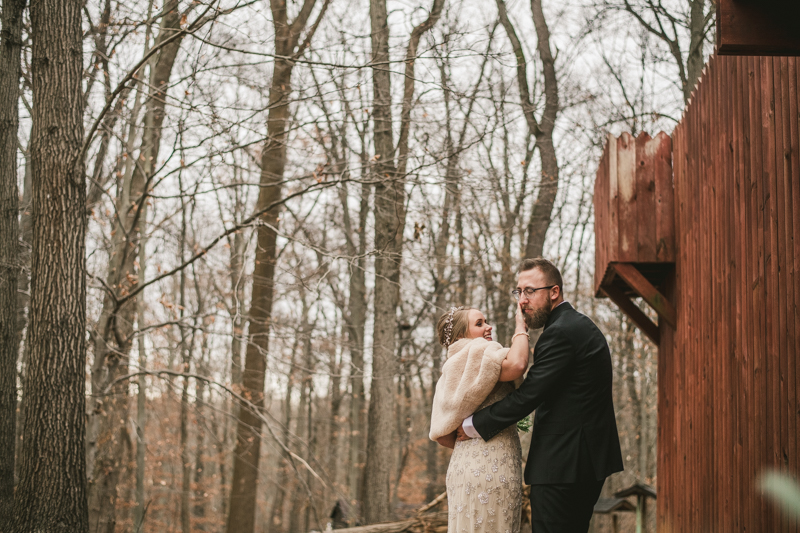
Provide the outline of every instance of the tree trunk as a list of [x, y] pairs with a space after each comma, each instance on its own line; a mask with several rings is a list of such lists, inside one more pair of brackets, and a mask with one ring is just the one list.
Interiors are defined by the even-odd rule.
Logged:
[[559, 167], [553, 140], [553, 132], [559, 108], [559, 95], [554, 58], [550, 49], [550, 33], [542, 9], [542, 0], [531, 0], [532, 15], [537, 35], [537, 48], [541, 60], [544, 80], [545, 106], [538, 130], [533, 130], [541, 162], [541, 178], [538, 194], [531, 215], [528, 227], [528, 235], [525, 253], [526, 257], [538, 257], [542, 255], [546, 234], [551, 222], [552, 211], [559, 185]]
[[391, 520], [390, 497], [390, 484], [394, 461], [394, 389], [396, 332], [397, 328], [396, 312], [399, 298], [400, 260], [405, 222], [405, 199], [404, 180], [396, 175], [393, 159], [394, 148], [391, 107], [391, 79], [389, 65], [389, 33], [386, 0], [370, 0], [370, 10], [373, 74], [373, 106], [374, 142], [377, 161], [375, 165], [375, 226], [374, 245], [378, 254], [375, 259], [374, 313], [372, 377], [368, 415], [368, 433], [363, 488], [364, 515], [367, 524]]
[[[151, 70], [148, 96], [145, 106], [144, 125], [138, 165], [132, 163], [118, 187], [117, 204], [117, 218], [114, 225], [114, 248], [105, 285], [114, 289], [118, 298], [136, 289], [142, 271], [136, 267], [137, 254], [146, 225], [147, 190], [157, 164], [166, 104], [166, 92], [182, 39], [180, 37], [161, 48]], [[123, 382], [105, 398], [94, 396], [95, 404], [90, 413], [88, 467], [93, 475], [90, 481], [90, 527], [101, 532], [113, 533], [117, 520], [116, 513], [117, 491], [125, 444], [130, 441], [126, 426], [118, 421], [128, 419], [128, 384]], [[97, 328], [92, 369], [92, 387], [94, 395], [128, 372], [128, 358], [132, 345], [133, 322], [136, 314], [136, 298], [118, 308], [114, 298], [107, 294]], [[178, 10], [178, 0], [170, 0], [165, 7], [156, 44], [172, 36], [180, 26], [181, 14]]]
[[[326, 396], [329, 402], [329, 412], [326, 430], [323, 442], [323, 450], [326, 455], [326, 465], [329, 478], [334, 484], [339, 480], [338, 472], [340, 467], [351, 468], [350, 465], [341, 465], [343, 457], [340, 456], [339, 438], [341, 425], [339, 414], [343, 398], [341, 387], [342, 360], [337, 358], [336, 351], [331, 350], [329, 358], [329, 372], [331, 377]], [[330, 494], [324, 501], [330, 503], [330, 507], [325, 509], [332, 509], [338, 495]]]
[[[113, 111], [105, 115], [100, 132], [100, 145], [97, 152], [87, 195], [87, 213], [91, 213], [93, 206], [100, 200], [104, 187], [111, 178], [112, 173], [104, 173], [103, 168], [112, 137], [112, 133], [130, 91], [130, 86], [126, 86], [115, 104]], [[110, 76], [110, 60], [108, 48], [109, 42], [107, 38], [109, 25], [111, 20], [112, 6], [111, 0], [105, 0], [99, 23], [96, 27], [91, 28], [95, 42], [95, 51], [93, 55], [93, 62], [100, 67], [103, 77], [103, 82], [107, 103], [111, 97], [112, 91]], [[87, 103], [91, 90], [88, 86], [85, 95], [85, 102]], [[151, 25], [148, 23], [145, 42], [149, 42], [149, 30]], [[94, 68], [93, 75], [98, 70]], [[149, 0], [151, 5], [153, 0]]]
[[400, 505], [399, 488], [403, 473], [407, 465], [410, 448], [410, 435], [412, 428], [411, 406], [412, 402], [407, 362], [403, 362], [402, 353], [404, 342], [402, 338], [397, 356], [400, 362], [396, 395], [396, 417], [398, 442], [396, 451], [397, 455], [396, 470], [394, 476], [394, 485], [392, 489], [392, 507], [396, 508]]
[[[32, 229], [32, 182], [29, 151], [26, 155], [26, 162], [24, 174], [22, 203], [20, 207], [20, 223], [17, 289], [17, 311], [16, 336], [14, 340], [14, 345], [17, 349], [20, 360], [19, 365], [19, 380], [21, 387], [17, 394], [19, 408], [17, 414], [16, 433], [16, 443], [17, 457], [19, 457], [22, 444], [21, 435], [21, 422], [23, 418], [25, 406], [24, 399], [25, 379], [27, 364], [27, 347], [23, 340], [23, 334], [27, 328], [30, 293], [30, 281], [29, 276], [31, 253]], [[18, 461], [14, 467], [18, 470]]]
[[[137, 430], [136, 453], [136, 479], [134, 519], [134, 531], [142, 531], [145, 508], [145, 492], [144, 487], [145, 465], [145, 455], [146, 447], [145, 438], [146, 416], [146, 376], [142, 373], [137, 378], [137, 411], [136, 426]], [[140, 335], [138, 339], [138, 363], [140, 371], [145, 369], [147, 364], [144, 336]], [[138, 322], [140, 329], [143, 323], [143, 311], [140, 303], [139, 320]]]
[[[268, 123], [268, 138], [262, 158], [261, 187], [256, 209], [260, 211], [271, 205], [276, 205], [262, 216], [257, 231], [257, 245], [249, 322], [250, 341], [246, 347], [244, 368], [242, 375], [242, 395], [259, 409], [263, 407], [266, 364], [266, 354], [269, 348], [269, 324], [272, 312], [273, 294], [278, 216], [279, 210], [277, 206], [281, 197], [281, 183], [285, 162], [285, 127], [288, 120], [288, 102], [284, 98], [281, 86], [289, 89], [291, 67], [284, 62], [276, 60], [270, 99], [270, 107]], [[239, 411], [227, 529], [229, 533], [250, 533], [254, 532], [261, 437], [261, 420], [246, 405], [239, 405]]]
[[[260, 410], [263, 406], [266, 365], [266, 354], [269, 349], [269, 333], [272, 311], [279, 205], [282, 198], [282, 183], [286, 160], [286, 128], [289, 118], [289, 103], [292, 90], [291, 77], [295, 62], [283, 58], [299, 56], [310, 41], [328, 4], [326, 0], [317, 19], [307, 34], [304, 43], [299, 46], [299, 38], [305, 27], [317, 0], [305, 0], [295, 20], [288, 23], [286, 0], [271, 0], [275, 37], [275, 59], [269, 98], [269, 111], [267, 121], [267, 139], [262, 153], [259, 197], [256, 206], [257, 212], [266, 211], [259, 219], [249, 322], [250, 341], [246, 348], [242, 382], [243, 396]], [[255, 519], [262, 422], [248, 407], [240, 405], [238, 418], [229, 511], [226, 530], [230, 533], [254, 533]]]
[[[350, 352], [351, 370], [350, 437], [349, 447], [350, 455], [348, 481], [351, 512], [349, 517], [352, 525], [352, 520], [359, 517], [361, 507], [358, 503], [360, 496], [361, 480], [365, 463], [364, 451], [365, 435], [365, 421], [364, 360], [364, 331], [367, 309], [365, 274], [366, 261], [363, 252], [366, 239], [366, 217], [362, 215], [359, 232], [359, 248], [361, 252], [355, 268], [351, 269], [348, 311], [350, 319], [347, 329]], [[362, 182], [362, 199], [361, 214], [366, 215], [370, 185]]]
[[[191, 460], [189, 452], [189, 432], [188, 428], [189, 420], [189, 379], [187, 375], [191, 369], [191, 359], [194, 335], [192, 333], [192, 341], [189, 340], [186, 326], [184, 322], [187, 306], [186, 295], [186, 285], [187, 269], [182, 269], [180, 273], [179, 286], [179, 319], [181, 366], [183, 374], [180, 409], [180, 439], [181, 477], [180, 519], [182, 533], [190, 533], [191, 529], [190, 509], [191, 489]], [[186, 205], [184, 204], [181, 210], [180, 257], [181, 265], [186, 261], [185, 252], [187, 245], [187, 220]], [[183, 183], [179, 172], [178, 182], [181, 196], [184, 192]]]
[[[130, 441], [126, 425], [118, 422], [128, 418], [128, 385], [124, 381], [105, 397], [97, 396], [114, 380], [128, 373], [128, 358], [132, 345], [133, 324], [137, 309], [136, 298], [118, 308], [114, 298], [107, 293], [96, 331], [92, 372], [92, 384], [94, 403], [90, 413], [89, 449], [86, 457], [91, 475], [89, 496], [91, 528], [100, 532], [113, 533], [116, 525], [117, 488], [126, 444]], [[166, 92], [182, 39], [178, 37], [160, 50], [151, 71], [149, 94], [145, 104], [144, 127], [138, 165], [131, 164], [118, 188], [117, 203], [118, 216], [114, 224], [114, 246], [106, 283], [118, 296], [123, 296], [136, 288], [140, 276], [136, 266], [137, 254], [146, 225], [146, 194], [158, 158], [163, 123], [165, 116]], [[172, 36], [180, 26], [180, 14], [177, 0], [171, 0], [166, 5], [156, 43]]]
[[19, 482], [15, 497], [11, 531], [26, 533], [33, 531], [59, 531], [88, 532], [85, 456], [86, 269], [85, 248], [86, 223], [85, 212], [86, 196], [84, 162], [80, 156], [83, 139], [81, 2], [70, 0], [42, 0], [31, 5], [33, 113], [30, 148], [33, 186], [33, 219], [30, 320], [28, 337], [29, 363], [26, 379], [26, 409], [22, 432], [25, 445], [21, 448]]
[[705, 0], [689, 0], [690, 8], [689, 31], [690, 29], [690, 40], [687, 59], [687, 82], [683, 88], [684, 103], [688, 104], [692, 92], [701, 75], [704, 64], [704, 55], [705, 31], [706, 27]]
[[[351, 526], [360, 520], [362, 508], [359, 502], [361, 495], [361, 483], [365, 461], [364, 451], [365, 437], [365, 426], [364, 355], [364, 341], [367, 312], [366, 273], [367, 219], [369, 212], [369, 202], [372, 188], [367, 179], [368, 155], [366, 144], [362, 134], [361, 152], [362, 176], [359, 213], [357, 233], [358, 237], [357, 245], [348, 238], [348, 254], [358, 258], [350, 272], [346, 324], [347, 338], [350, 354], [350, 371], [351, 391], [349, 457], [348, 483], [350, 503], [349, 518]], [[349, 227], [349, 208], [347, 204], [347, 193], [343, 190], [342, 202], [346, 233], [352, 236], [353, 230]]]
[[[647, 2], [642, 10], [649, 11], [650, 16], [654, 18], [655, 22], [649, 22], [629, 0], [624, 0], [624, 10], [633, 15], [642, 28], [661, 41], [667, 46], [677, 68], [683, 95], [684, 104], [688, 104], [689, 100], [704, 67], [704, 47], [706, 34], [715, 14], [716, 2], [707, 2], [711, 9], [706, 13], [706, 0], [686, 0], [684, 5], [672, 12], [659, 3]], [[689, 42], [688, 51], [685, 58], [681, 46], [681, 39], [675, 24], [676, 19], [685, 20], [685, 11], [688, 7], [688, 22], [686, 26], [689, 32]]]
[[16, 386], [16, 367], [19, 343], [17, 337], [17, 287], [20, 270], [17, 262], [19, 251], [19, 195], [17, 183], [17, 137], [19, 122], [19, 83], [21, 74], [22, 16], [26, 0], [5, 0], [0, 17], [3, 25], [0, 34], [0, 530], [6, 530], [6, 519], [10, 517], [14, 492], [14, 479], [17, 395]]
[[[283, 510], [287, 487], [288, 472], [290, 468], [288, 455], [282, 450], [281, 457], [281, 463], [278, 470], [275, 496], [272, 503], [268, 523], [269, 530], [281, 531], [285, 530], [283, 522]], [[292, 417], [291, 400], [294, 391], [296, 355], [300, 340], [296, 337], [290, 357], [289, 371], [284, 399], [282, 405], [281, 434], [282, 442], [288, 446], [289, 432]]]
[[559, 98], [554, 58], [550, 49], [550, 34], [542, 9], [542, 0], [531, 0], [532, 16], [537, 35], [537, 48], [542, 64], [542, 73], [544, 80], [545, 106], [540, 119], [535, 116], [536, 107], [528, 86], [527, 65], [523, 47], [508, 16], [504, 0], [496, 0], [500, 20], [508, 36], [515, 54], [517, 66], [517, 78], [521, 100], [522, 111], [527, 123], [529, 132], [535, 138], [541, 161], [541, 178], [538, 194], [533, 207], [527, 230], [528, 235], [524, 252], [526, 257], [536, 257], [541, 256], [547, 231], [551, 222], [552, 210], [558, 190], [559, 169], [552, 137], [555, 123], [559, 108]]
[[[446, 71], [446, 66], [443, 62], [440, 67], [444, 96], [446, 123], [445, 122], [446, 137], [445, 148], [447, 156], [447, 162], [445, 174], [445, 197], [442, 205], [441, 220], [439, 231], [435, 238], [434, 253], [435, 271], [432, 313], [432, 323], [436, 324], [439, 314], [444, 312], [447, 301], [449, 280], [445, 275], [448, 260], [447, 249], [450, 238], [450, 219], [456, 198], [460, 191], [460, 177], [458, 169], [460, 147], [455, 151], [452, 136], [449, 78]], [[425, 445], [426, 467], [427, 477], [426, 500], [429, 501], [437, 496], [440, 486], [438, 462], [438, 442], [428, 440]], [[443, 351], [438, 339], [438, 334], [434, 330], [432, 339], [433, 352], [431, 374], [431, 386], [430, 395], [423, 393], [427, 403], [427, 412], [432, 409], [433, 395], [443, 361]], [[469, 111], [465, 120], [464, 133], [469, 117]], [[421, 375], [419, 384], [423, 384]]]
[[[196, 445], [194, 467], [194, 502], [192, 510], [192, 516], [200, 520], [195, 520], [195, 530], [200, 531], [206, 531], [206, 527], [204, 521], [206, 514], [206, 499], [204, 487], [204, 483], [209, 483], [208, 478], [204, 478], [205, 468], [204, 456], [205, 448], [205, 431], [198, 430], [196, 434]], [[205, 398], [205, 391], [206, 389], [204, 380], [196, 380], [197, 393], [195, 407], [198, 418], [204, 420]], [[204, 338], [204, 342], [201, 348], [201, 354], [208, 354], [208, 347]], [[197, 371], [202, 375], [208, 375], [208, 368], [204, 365]]]
[[[313, 455], [313, 445], [316, 439], [314, 429], [312, 413], [313, 395], [313, 379], [314, 363], [311, 340], [311, 336], [313, 327], [309, 319], [309, 306], [305, 299], [305, 294], [301, 293], [302, 305], [301, 329], [298, 333], [302, 347], [302, 358], [300, 374], [300, 394], [297, 412], [297, 424], [295, 430], [299, 442], [305, 444], [302, 454], [307, 462], [311, 463]], [[302, 485], [302, 481], [298, 479], [298, 490], [294, 491], [291, 509], [288, 533], [304, 533], [309, 531], [309, 510], [312, 503], [309, 495]], [[300, 473], [304, 477], [305, 485], [308, 488], [310, 481], [310, 474], [305, 470]]]
[[[182, 382], [180, 418], [180, 430], [181, 480], [180, 517], [182, 533], [191, 533], [191, 490], [192, 464], [189, 447], [189, 432], [188, 428], [189, 420], [189, 378], [184, 376]], [[190, 357], [188, 348], [184, 348], [183, 361], [182, 368], [184, 373], [189, 373]]]
[[443, 6], [443, 0], [434, 0], [429, 16], [412, 30], [406, 52], [403, 100], [397, 158], [395, 163], [392, 123], [391, 79], [388, 17], [386, 0], [370, 0], [370, 13], [373, 89], [373, 126], [376, 163], [373, 170], [376, 178], [374, 208], [375, 230], [374, 240], [376, 252], [375, 268], [373, 348], [373, 369], [368, 416], [368, 434], [364, 475], [364, 512], [367, 523], [389, 520], [392, 514], [390, 486], [394, 460], [391, 452], [394, 441], [395, 360], [397, 324], [397, 308], [400, 300], [399, 285], [405, 223], [406, 219], [405, 188], [411, 113], [414, 91], [414, 68], [419, 40], [439, 19]]
[[18, 354], [21, 354], [22, 364], [21, 375], [24, 382], [25, 364], [25, 354], [23, 342], [23, 333], [27, 326], [30, 284], [29, 275], [32, 232], [32, 224], [31, 209], [32, 201], [31, 170], [29, 152], [26, 156], [26, 163], [23, 181], [22, 203], [19, 207], [20, 214], [19, 219], [19, 253], [17, 261], [18, 272], [17, 285], [17, 304], [16, 333], [15, 344], [18, 348]]
[[242, 231], [237, 231], [230, 240], [230, 260], [231, 268], [230, 277], [233, 300], [230, 310], [233, 334], [231, 341], [231, 381], [233, 386], [238, 389], [241, 385], [242, 375], [242, 352], [245, 323], [243, 315], [243, 305], [245, 296], [244, 269], [243, 259], [246, 243]]

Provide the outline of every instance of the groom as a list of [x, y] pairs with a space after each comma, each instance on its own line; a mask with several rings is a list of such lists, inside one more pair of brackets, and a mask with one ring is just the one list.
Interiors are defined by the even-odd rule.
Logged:
[[577, 311], [563, 299], [561, 274], [555, 265], [545, 259], [525, 259], [520, 266], [517, 288], [512, 293], [518, 300], [529, 329], [545, 328], [534, 348], [534, 362], [521, 386], [503, 399], [466, 419], [458, 431], [459, 440], [482, 437], [486, 442], [507, 427], [536, 410], [529, 454], [524, 474], [525, 482], [531, 485], [532, 531], [536, 533], [566, 532], [585, 533], [606, 477], [623, 469], [621, 453], [612, 398], [612, 365], [608, 345], [602, 333], [590, 319]]

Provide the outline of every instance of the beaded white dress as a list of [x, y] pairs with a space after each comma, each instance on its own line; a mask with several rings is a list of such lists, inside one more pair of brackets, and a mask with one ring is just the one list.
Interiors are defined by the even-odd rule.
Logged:
[[[488, 442], [480, 438], [457, 442], [451, 457], [446, 478], [448, 502], [448, 533], [518, 533], [520, 529], [522, 488], [521, 446], [516, 424], [502, 431]], [[484, 408], [500, 400], [515, 389], [512, 383], [500, 382], [492, 391], [479, 408]]]

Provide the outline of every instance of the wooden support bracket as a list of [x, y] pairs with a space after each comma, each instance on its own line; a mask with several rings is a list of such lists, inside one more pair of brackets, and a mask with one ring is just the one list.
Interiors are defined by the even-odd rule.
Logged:
[[612, 286], [603, 286], [600, 290], [616, 304], [657, 346], [660, 341], [660, 335], [658, 326], [627, 297], [622, 290]]
[[675, 330], [677, 322], [676, 317], [676, 311], [674, 307], [633, 265], [626, 263], [613, 263], [611, 266], [616, 274], [635, 292], [642, 298], [656, 311], [660, 318], [664, 319]]

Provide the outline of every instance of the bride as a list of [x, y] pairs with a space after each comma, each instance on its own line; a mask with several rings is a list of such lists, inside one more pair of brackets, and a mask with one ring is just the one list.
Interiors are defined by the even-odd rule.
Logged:
[[447, 348], [447, 358], [435, 391], [431, 421], [430, 438], [454, 450], [450, 460], [446, 480], [449, 513], [448, 533], [492, 532], [517, 533], [520, 528], [522, 471], [520, 441], [515, 424], [506, 428], [488, 443], [479, 438], [456, 442], [456, 431], [464, 419], [478, 410], [498, 401], [514, 390], [513, 382], [521, 377], [527, 368], [528, 356], [528, 335], [521, 310], [517, 308], [515, 333], [510, 348], [504, 348], [498, 343], [491, 340], [492, 327], [478, 309], [465, 307], [453, 307], [438, 320], [437, 329], [440, 343]]

